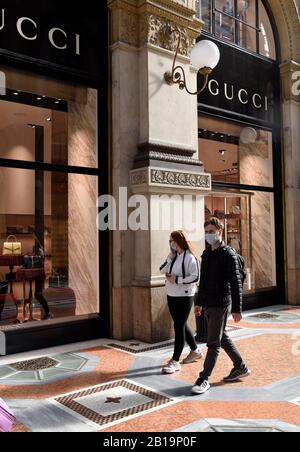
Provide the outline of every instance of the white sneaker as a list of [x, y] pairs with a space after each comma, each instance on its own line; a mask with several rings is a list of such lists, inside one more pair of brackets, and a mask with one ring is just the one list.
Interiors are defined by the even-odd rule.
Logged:
[[180, 366], [179, 362], [173, 361], [175, 360], [170, 360], [168, 364], [162, 370], [163, 373], [168, 374], [173, 374], [181, 370], [181, 366]]
[[206, 380], [204, 380], [198, 379], [195, 385], [192, 389], [192, 393], [197, 395], [201, 395], [210, 390], [210, 386], [208, 381]]
[[189, 364], [194, 363], [201, 359], [204, 359], [204, 355], [201, 351], [197, 350], [195, 351], [191, 351], [187, 357], [181, 362], [184, 364]]

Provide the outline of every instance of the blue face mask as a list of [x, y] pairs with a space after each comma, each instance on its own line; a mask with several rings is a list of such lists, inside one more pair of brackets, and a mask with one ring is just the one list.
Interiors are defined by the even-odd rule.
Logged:
[[205, 239], [208, 244], [212, 246], [213, 245], [217, 242], [219, 241], [219, 236], [216, 234], [205, 234]]

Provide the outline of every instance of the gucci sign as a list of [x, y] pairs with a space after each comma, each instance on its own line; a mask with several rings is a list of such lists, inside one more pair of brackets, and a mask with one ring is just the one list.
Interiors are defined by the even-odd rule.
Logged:
[[[67, 32], [61, 28], [57, 27], [52, 27], [48, 30], [40, 30], [40, 28], [35, 20], [29, 17], [20, 17], [16, 20], [15, 27], [16, 25], [16, 30], [20, 37], [28, 41], [34, 41], [38, 40], [41, 33], [47, 33], [48, 43], [56, 49], [61, 51], [66, 50], [70, 47], [73, 49], [73, 53], [79, 56], [81, 51], [80, 46], [80, 34], [75, 33], [71, 36], [68, 36]], [[3, 32], [6, 28], [6, 15], [7, 13], [5, 9], [1, 9], [0, 16], [0, 32]]]

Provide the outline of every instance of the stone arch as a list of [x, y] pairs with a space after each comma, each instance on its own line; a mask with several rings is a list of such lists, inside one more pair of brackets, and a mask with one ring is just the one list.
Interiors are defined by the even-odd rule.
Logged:
[[284, 63], [290, 61], [300, 62], [300, 26], [299, 13], [294, 0], [268, 0], [267, 3], [273, 15], [279, 38], [281, 51], [280, 58], [280, 63]]

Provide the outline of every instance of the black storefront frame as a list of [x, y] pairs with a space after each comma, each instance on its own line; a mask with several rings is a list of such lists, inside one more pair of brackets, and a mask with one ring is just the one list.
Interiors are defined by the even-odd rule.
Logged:
[[[198, 114], [204, 116], [209, 116], [216, 119], [238, 123], [239, 125], [257, 127], [272, 132], [273, 142], [273, 167], [274, 187], [270, 187], [220, 182], [212, 182], [212, 190], [223, 190], [229, 193], [239, 191], [244, 191], [272, 193], [274, 196], [275, 232], [276, 254], [276, 273], [277, 285], [276, 290], [272, 289], [263, 289], [258, 291], [253, 294], [245, 295], [244, 300], [245, 303], [244, 308], [247, 310], [286, 303], [285, 279], [285, 250], [284, 239], [283, 192], [282, 157], [281, 134], [281, 125], [282, 121], [281, 114], [281, 109], [277, 102], [276, 116], [279, 120], [278, 125], [266, 127], [263, 121], [247, 120], [237, 120], [235, 115], [229, 114], [225, 111], [219, 110], [219, 114], [215, 111], [213, 112], [208, 108], [200, 104], [198, 108]], [[280, 99], [280, 94], [278, 90], [279, 97]]]
[[[96, 176], [98, 180], [98, 196], [110, 193], [109, 172], [110, 165], [109, 152], [109, 57], [108, 43], [109, 37], [107, 6], [103, 7], [104, 16], [101, 21], [96, 18], [98, 25], [101, 29], [102, 43], [105, 49], [103, 53], [104, 57], [102, 72], [97, 79], [93, 76], [89, 77], [81, 72], [45, 63], [33, 58], [23, 57], [18, 54], [2, 51], [2, 63], [10, 69], [22, 70], [36, 76], [49, 76], [57, 81], [76, 83], [97, 90], [97, 117], [98, 135], [97, 139], [98, 157], [98, 168], [90, 168], [59, 165], [35, 162], [30, 162], [18, 160], [0, 159], [0, 168], [25, 169], [52, 172], [62, 172], [66, 174], [72, 174]], [[50, 347], [91, 340], [110, 336], [111, 325], [110, 306], [110, 234], [108, 230], [98, 232], [99, 258], [99, 314], [82, 316], [66, 321], [61, 320], [57, 323], [51, 322], [42, 322], [38, 325], [27, 324], [23, 327], [12, 327], [4, 330], [6, 341], [6, 355]]]
[[[275, 231], [276, 255], [276, 267], [277, 285], [276, 290], [261, 290], [253, 294], [244, 296], [245, 306], [246, 310], [270, 306], [277, 304], [287, 304], [286, 282], [287, 278], [286, 271], [286, 252], [285, 237], [284, 214], [284, 197], [283, 156], [282, 137], [283, 133], [282, 128], [283, 114], [281, 106], [281, 92], [280, 69], [279, 69], [281, 50], [279, 35], [273, 13], [267, 0], [261, 0], [267, 12], [271, 25], [274, 37], [276, 52], [276, 61], [272, 60], [262, 55], [241, 47], [234, 43], [226, 43], [227, 46], [257, 59], [271, 63], [274, 67], [275, 79], [275, 96], [274, 117], [278, 121], [271, 123], [248, 116], [243, 116], [235, 112], [207, 106], [202, 104], [200, 95], [198, 106], [198, 113], [219, 119], [234, 122], [246, 126], [258, 127], [272, 132], [273, 140], [273, 173], [274, 179], [273, 187], [265, 187], [212, 182], [212, 189], [237, 190], [248, 190], [260, 192], [274, 193]], [[207, 31], [202, 31], [201, 38], [211, 39], [218, 43], [225, 43], [223, 41]]]

